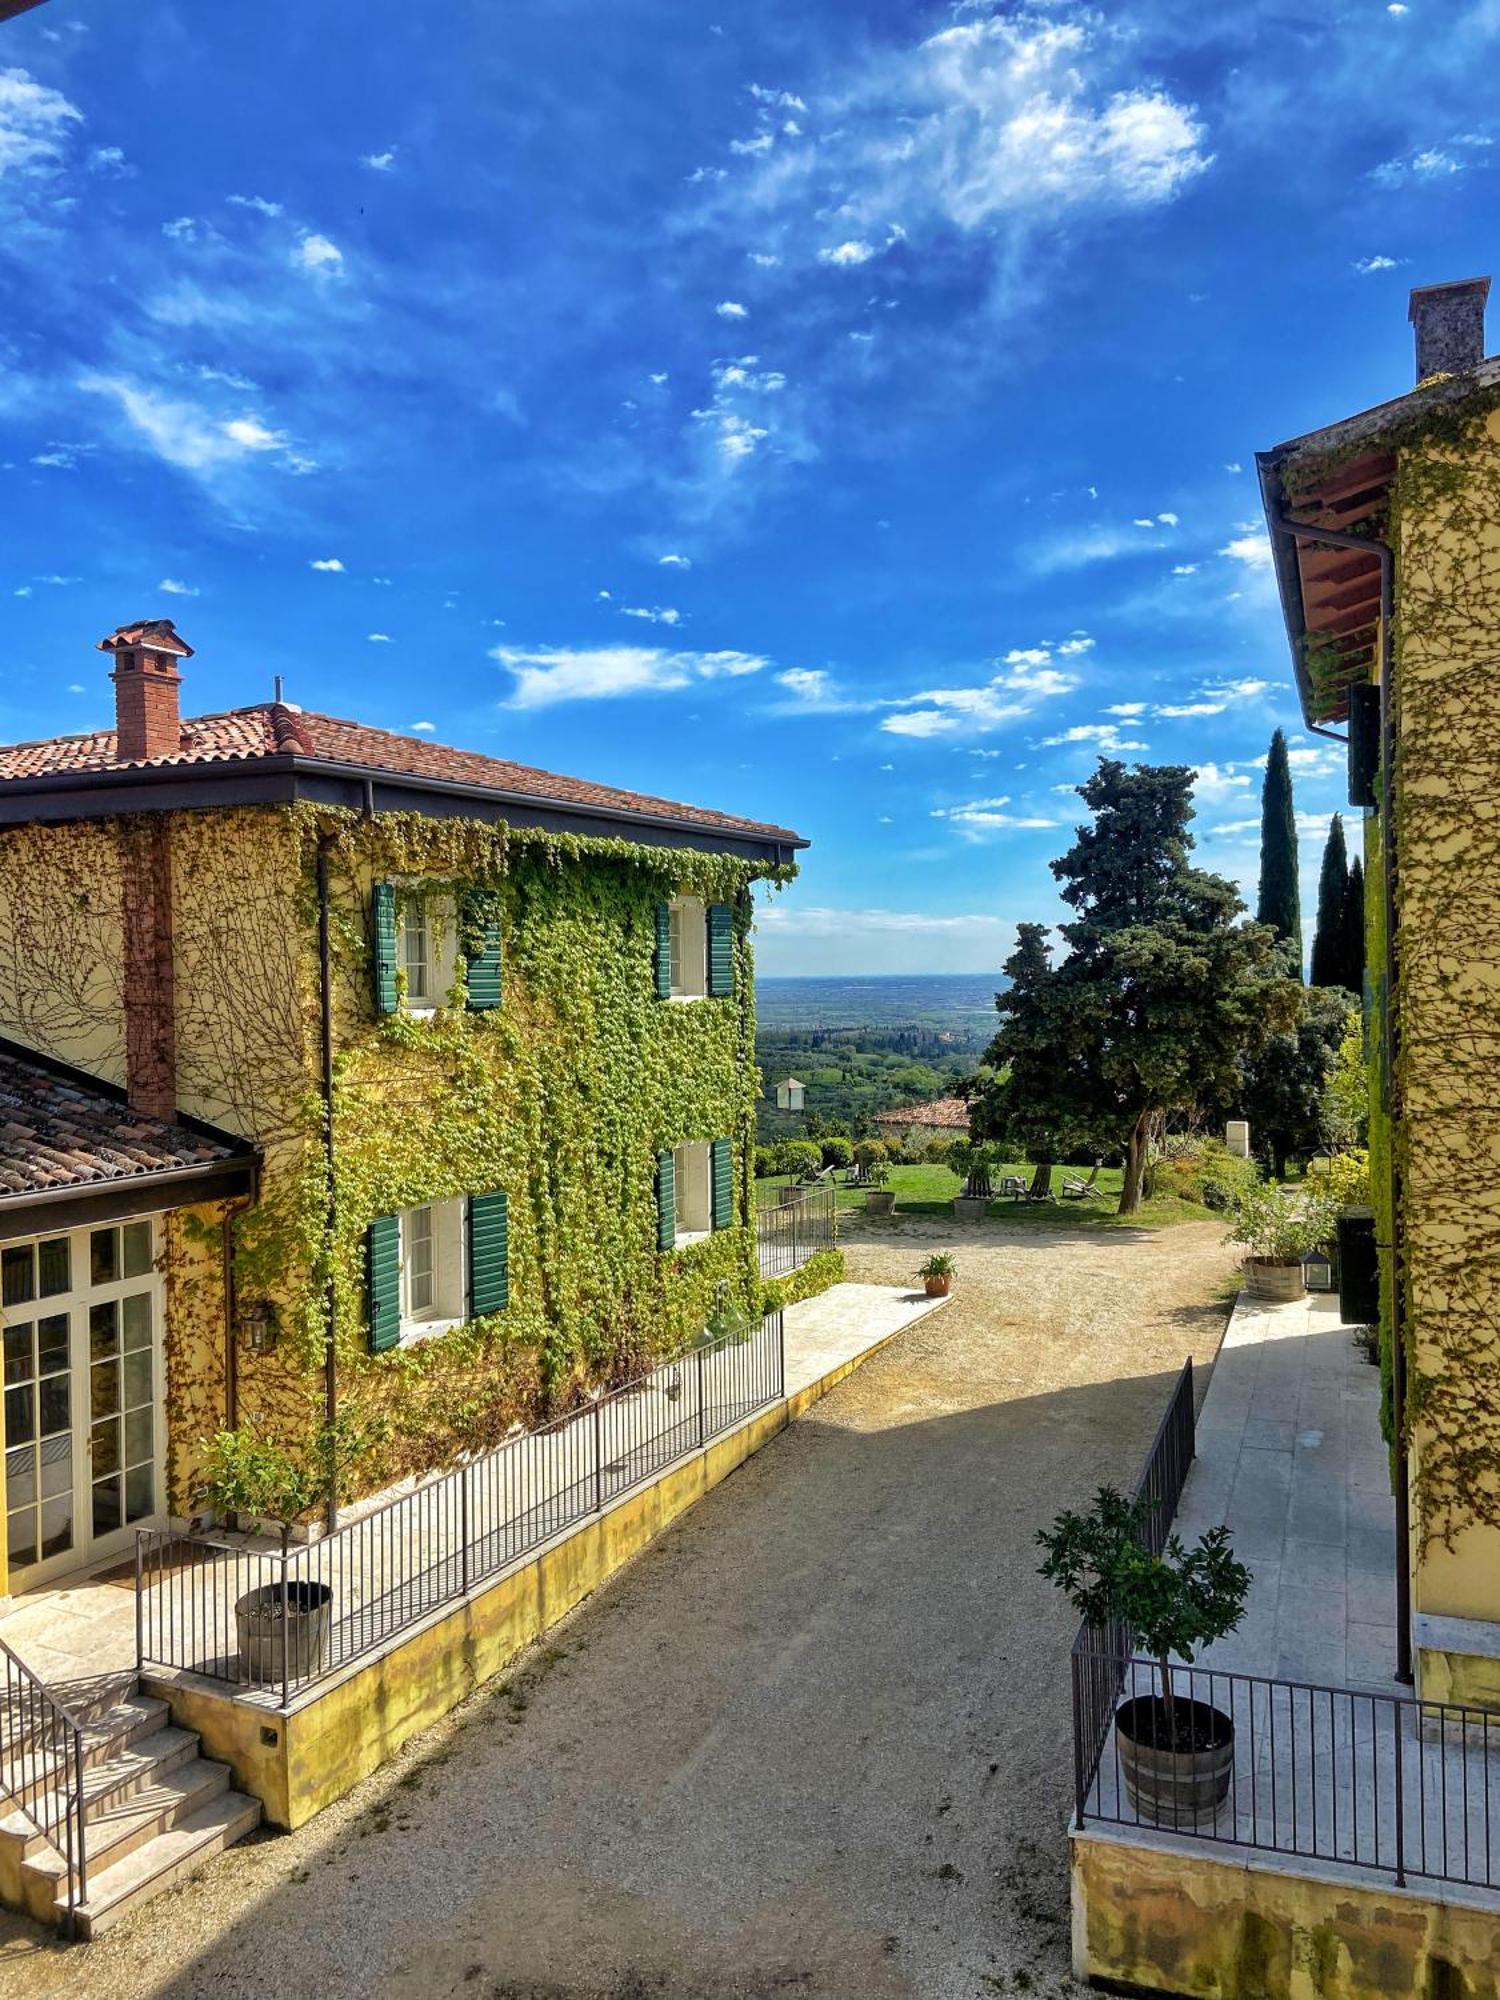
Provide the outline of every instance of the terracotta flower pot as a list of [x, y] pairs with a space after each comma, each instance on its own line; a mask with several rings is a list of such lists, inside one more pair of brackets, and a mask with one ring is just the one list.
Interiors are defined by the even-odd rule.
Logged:
[[926, 1295], [931, 1298], [946, 1297], [951, 1293], [953, 1278], [952, 1273], [940, 1275], [924, 1275], [924, 1284]]

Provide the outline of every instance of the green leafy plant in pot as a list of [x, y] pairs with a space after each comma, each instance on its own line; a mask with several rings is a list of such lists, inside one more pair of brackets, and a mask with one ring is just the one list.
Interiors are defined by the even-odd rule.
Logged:
[[1191, 1826], [1215, 1813], [1229, 1791], [1234, 1759], [1233, 1719], [1208, 1702], [1180, 1695], [1174, 1685], [1173, 1656], [1191, 1666], [1196, 1650], [1230, 1634], [1242, 1621], [1252, 1573], [1233, 1554], [1227, 1527], [1210, 1528], [1192, 1550], [1170, 1535], [1161, 1554], [1153, 1553], [1146, 1536], [1157, 1502], [1103, 1487], [1088, 1513], [1063, 1512], [1037, 1538], [1046, 1555], [1038, 1571], [1059, 1587], [1084, 1623], [1101, 1635], [1113, 1628], [1134, 1635], [1129, 1642], [1154, 1659], [1160, 1692], [1126, 1699], [1114, 1714], [1120, 1761], [1129, 1798], [1142, 1816], [1166, 1826]]
[[922, 1264], [919, 1271], [928, 1297], [945, 1297], [950, 1293], [956, 1270], [954, 1259], [950, 1254], [940, 1252], [932, 1255]]
[[1258, 1182], [1238, 1193], [1233, 1205], [1234, 1220], [1229, 1240], [1245, 1246], [1244, 1266], [1249, 1290], [1258, 1297], [1286, 1301], [1304, 1296], [1303, 1260], [1328, 1238], [1334, 1222], [1328, 1195], [1311, 1187], [1296, 1192]]
[[383, 1427], [345, 1411], [321, 1426], [301, 1445], [289, 1448], [255, 1420], [216, 1434], [208, 1443], [198, 1497], [218, 1513], [239, 1518], [261, 1532], [274, 1526], [281, 1540], [281, 1569], [277, 1579], [240, 1595], [235, 1606], [240, 1671], [245, 1682], [261, 1682], [303, 1678], [322, 1665], [326, 1653], [333, 1589], [320, 1579], [290, 1575], [288, 1564], [292, 1534], [336, 1493], [343, 1473], [375, 1442]]

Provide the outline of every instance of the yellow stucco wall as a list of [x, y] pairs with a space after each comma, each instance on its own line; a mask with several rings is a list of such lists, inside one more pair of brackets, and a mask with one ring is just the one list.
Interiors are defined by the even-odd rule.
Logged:
[[0, 1033], [117, 1084], [124, 1083], [123, 962], [121, 902], [115, 826], [106, 822], [62, 827], [0, 828]]
[[1402, 446], [1390, 532], [1397, 556], [1395, 704], [1398, 957], [1397, 1151], [1403, 1183], [1414, 1521], [1418, 1545], [1413, 1594], [1417, 1613], [1500, 1621], [1500, 410], [1472, 419], [1466, 432]]
[[1500, 1911], [1458, 1894], [1441, 1901], [1434, 1886], [1415, 1883], [1403, 1889], [1346, 1873], [1333, 1880], [1203, 1849], [1167, 1849], [1092, 1835], [1086, 1830], [1071, 1839], [1074, 1970], [1079, 1976], [1197, 2000], [1440, 2000], [1495, 2000], [1500, 1988]]

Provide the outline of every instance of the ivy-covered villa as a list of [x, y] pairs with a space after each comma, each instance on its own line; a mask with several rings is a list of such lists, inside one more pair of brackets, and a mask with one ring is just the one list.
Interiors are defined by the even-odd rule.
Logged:
[[206, 1440], [247, 1424], [286, 1442], [314, 1433], [332, 1412], [357, 1411], [368, 1446], [342, 1477], [350, 1499], [469, 1455], [567, 1400], [568, 1388], [618, 1380], [682, 1346], [725, 1299], [760, 1308], [749, 1174], [756, 1094], [750, 949], [751, 885], [788, 879], [802, 841], [787, 829], [544, 772], [270, 701], [196, 718], [178, 714], [188, 646], [165, 619], [124, 625], [100, 643], [112, 661], [116, 727], [0, 749], [0, 1214], [5, 1366], [4, 1540], [0, 1588], [19, 1593], [133, 1548], [137, 1528], [193, 1518]]

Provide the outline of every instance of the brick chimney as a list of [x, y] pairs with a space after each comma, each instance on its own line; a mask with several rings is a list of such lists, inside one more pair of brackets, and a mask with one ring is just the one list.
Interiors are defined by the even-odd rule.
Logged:
[[116, 690], [116, 762], [132, 763], [175, 754], [181, 747], [179, 704], [180, 676], [174, 662], [192, 656], [192, 649], [177, 635], [170, 619], [155, 619], [126, 624], [99, 642], [98, 649], [114, 655], [116, 666], [111, 676]]
[[1488, 276], [1412, 289], [1408, 316], [1415, 330], [1416, 379], [1419, 383], [1436, 374], [1457, 374], [1473, 369], [1485, 358], [1485, 308], [1491, 282]]

